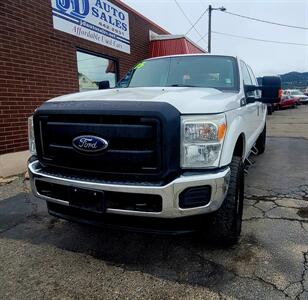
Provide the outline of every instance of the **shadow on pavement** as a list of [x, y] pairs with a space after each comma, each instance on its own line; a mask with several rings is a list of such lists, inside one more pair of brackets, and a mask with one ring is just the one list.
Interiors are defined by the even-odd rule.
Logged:
[[211, 245], [204, 245], [192, 235], [170, 236], [137, 233], [99, 228], [86, 225], [81, 225], [54, 218], [48, 215], [45, 203], [26, 193], [21, 193], [0, 203], [0, 238], [22, 240], [35, 245], [47, 244], [68, 251], [89, 255], [111, 265], [119, 266], [125, 270], [145, 272], [164, 279], [209, 287], [213, 285], [217, 286], [221, 283], [225, 284], [234, 277], [233, 273], [224, 269], [224, 267], [212, 261], [205, 259], [202, 255], [202, 251], [215, 251]]

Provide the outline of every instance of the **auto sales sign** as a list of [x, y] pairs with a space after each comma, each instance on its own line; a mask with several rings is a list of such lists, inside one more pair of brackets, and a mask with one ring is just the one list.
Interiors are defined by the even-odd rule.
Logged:
[[94, 42], [123, 52], [130, 53], [129, 19], [128, 13], [106, 0], [51, 0], [52, 6], [53, 22], [55, 30], [56, 29]]

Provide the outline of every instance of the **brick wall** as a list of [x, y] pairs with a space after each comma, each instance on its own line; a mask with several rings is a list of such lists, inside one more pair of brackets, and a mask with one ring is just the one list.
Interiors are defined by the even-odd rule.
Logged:
[[8, 0], [0, 2], [1, 17], [0, 22], [0, 68], [1, 72], [0, 83], [0, 154], [19, 151], [27, 149], [27, 119], [41, 103], [55, 96], [78, 91], [76, 49], [79, 48], [118, 58], [119, 62], [120, 76], [124, 75], [136, 62], [149, 56], [149, 29], [163, 35], [166, 31], [127, 7], [119, 1], [111, 1], [129, 13], [131, 49], [130, 55], [100, 45], [53, 29], [51, 6], [51, 0]]

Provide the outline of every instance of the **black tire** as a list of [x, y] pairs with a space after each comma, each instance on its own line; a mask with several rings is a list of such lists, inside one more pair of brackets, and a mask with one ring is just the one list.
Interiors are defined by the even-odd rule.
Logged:
[[266, 123], [263, 130], [261, 133], [258, 138], [256, 142], [256, 145], [255, 145], [258, 151], [258, 155], [263, 154], [265, 152], [266, 144]]
[[244, 165], [242, 160], [240, 157], [234, 156], [230, 165], [231, 172], [228, 191], [223, 203], [220, 208], [209, 216], [207, 238], [216, 245], [222, 247], [228, 247], [237, 243], [239, 239], [241, 231], [243, 210], [244, 188]]
[[273, 110], [272, 106], [268, 106], [267, 109], [267, 111], [268, 115], [272, 115], [273, 111]]

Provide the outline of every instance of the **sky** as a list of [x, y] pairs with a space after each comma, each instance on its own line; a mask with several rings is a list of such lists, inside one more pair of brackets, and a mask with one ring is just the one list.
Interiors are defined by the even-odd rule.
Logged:
[[[241, 57], [245, 62], [251, 66], [257, 76], [284, 74], [291, 71], [308, 72], [308, 46], [278, 44], [248, 40], [212, 33], [212, 53], [234, 55]], [[244, 1], [234, 0], [219, 1], [195, 0], [177, 0], [193, 24], [210, 4], [214, 7], [224, 7], [230, 12], [252, 17], [285, 24], [308, 28], [308, 0], [279, 0], [248, 0]], [[212, 11], [212, 30], [219, 32], [256, 38], [294, 43], [308, 44], [308, 30], [290, 28], [267, 24], [241, 18], [218, 11]], [[186, 34], [191, 27], [176, 4], [175, 0], [122, 0], [127, 4], [168, 31], [172, 34]], [[201, 36], [208, 32], [208, 14], [206, 13], [196, 26]], [[188, 33], [188, 37], [196, 43], [201, 37], [194, 29]], [[207, 50], [207, 36], [197, 44]]]

